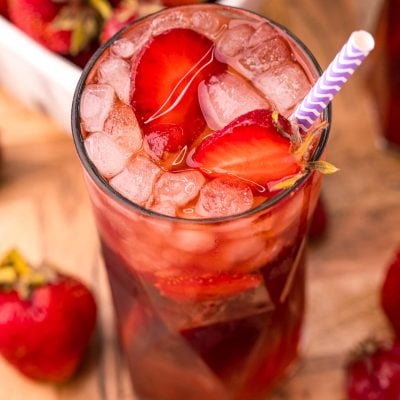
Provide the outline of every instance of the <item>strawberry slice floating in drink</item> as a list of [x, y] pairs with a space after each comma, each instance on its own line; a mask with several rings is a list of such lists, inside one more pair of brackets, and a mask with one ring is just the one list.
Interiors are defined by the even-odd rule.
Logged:
[[178, 301], [200, 301], [218, 299], [229, 297], [240, 293], [247, 290], [253, 289], [259, 286], [263, 280], [261, 274], [234, 274], [222, 273], [215, 276], [180, 277], [170, 278], [158, 278], [156, 285], [159, 289], [161, 294]]
[[187, 162], [189, 166], [200, 169], [209, 176], [230, 175], [237, 177], [257, 187], [262, 191], [266, 189], [271, 190], [283, 189], [292, 185], [303, 175], [306, 170], [317, 170], [323, 173], [331, 173], [338, 170], [327, 162], [322, 161], [308, 162], [314, 139], [319, 131], [319, 127], [302, 138], [296, 128], [292, 126], [288, 120], [274, 111], [261, 109], [249, 112], [237, 118], [224, 128], [205, 138], [203, 142], [189, 155]]
[[223, 72], [227, 66], [214, 59], [214, 45], [212, 41], [195, 31], [180, 28], [170, 30], [150, 39], [132, 69], [131, 82], [131, 105], [136, 114], [150, 148], [157, 156], [161, 156], [165, 152], [176, 152], [186, 145], [191, 143], [204, 129], [206, 124], [199, 105], [197, 93], [199, 83], [212, 74], [217, 74]]
[[[204, 172], [209, 175], [229, 174], [266, 188], [268, 183], [300, 173], [303, 167], [292, 151], [292, 144], [289, 135], [286, 137], [282, 135], [272, 117], [272, 112], [268, 110], [256, 110], [240, 116], [221, 130], [206, 138], [196, 150], [192, 156], [188, 158], [188, 162], [191, 166], [200, 168]], [[286, 131], [292, 133], [292, 128], [285, 118], [279, 115], [279, 122]]]

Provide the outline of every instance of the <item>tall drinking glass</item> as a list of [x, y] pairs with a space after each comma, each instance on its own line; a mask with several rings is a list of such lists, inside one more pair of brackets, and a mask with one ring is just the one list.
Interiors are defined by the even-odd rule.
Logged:
[[[304, 317], [306, 232], [320, 191], [321, 175], [310, 171], [293, 186], [259, 203], [249, 210], [233, 216], [197, 219], [166, 216], [133, 203], [115, 190], [90, 161], [84, 145], [85, 134], [81, 123], [80, 108], [82, 93], [88, 82], [92, 82], [98, 60], [102, 60], [116, 40], [142, 31], [143, 23], [161, 18], [165, 21], [176, 21], [177, 12], [196, 12], [196, 17], [218, 14], [226, 18], [251, 19], [266, 27], [273, 26], [284, 40], [289, 42], [303, 66], [315, 80], [320, 73], [319, 65], [305, 46], [284, 28], [248, 11], [214, 5], [201, 5], [168, 10], [135, 23], [117, 35], [100, 49], [85, 68], [75, 93], [72, 115], [73, 136], [82, 165], [97, 224], [117, 316], [120, 339], [128, 362], [135, 392], [141, 400], [247, 400], [263, 398], [298, 355], [298, 345]], [[317, 160], [322, 156], [329, 132], [326, 128], [321, 134], [310, 159]], [[322, 117], [330, 121], [329, 107]]]

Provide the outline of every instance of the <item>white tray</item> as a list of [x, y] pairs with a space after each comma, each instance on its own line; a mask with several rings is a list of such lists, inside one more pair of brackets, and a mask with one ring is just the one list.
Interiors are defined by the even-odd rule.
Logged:
[[[54, 120], [66, 133], [70, 133], [70, 111], [75, 87], [79, 79], [82, 70], [70, 62], [48, 50], [34, 41], [0, 15], [0, 85], [6, 88], [15, 97], [25, 104], [46, 113], [51, 116]], [[260, 0], [221, 0], [222, 4], [256, 10]]]

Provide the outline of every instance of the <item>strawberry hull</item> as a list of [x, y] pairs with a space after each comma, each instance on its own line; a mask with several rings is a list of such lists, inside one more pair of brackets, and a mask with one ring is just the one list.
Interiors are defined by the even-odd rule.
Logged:
[[[73, 110], [73, 126], [75, 142], [85, 170], [84, 175], [92, 203], [116, 311], [121, 342], [128, 362], [135, 391], [139, 398], [157, 400], [262, 400], [297, 358], [304, 312], [305, 272], [305, 238], [319, 195], [321, 176], [318, 172], [307, 172], [292, 152], [292, 142], [276, 129], [290, 130], [286, 118], [300, 93], [290, 93], [280, 102], [266, 97], [260, 88], [266, 82], [271, 69], [291, 50], [288, 72], [304, 78], [304, 85], [292, 85], [304, 91], [319, 74], [317, 65], [296, 39], [252, 13], [220, 6], [200, 5], [165, 11], [126, 30], [124, 38], [133, 38], [142, 44], [132, 56], [119, 64], [132, 63], [128, 80], [130, 92], [128, 104], [119, 84], [113, 93], [96, 72], [97, 65], [95, 59], [86, 69], [77, 90]], [[107, 154], [96, 139], [109, 144], [107, 113], [122, 102], [131, 106], [138, 121], [131, 131], [139, 130], [143, 145], [133, 156], [113, 143]], [[278, 40], [271, 40], [278, 45], [270, 66], [256, 66], [240, 57], [247, 42], [258, 49], [265, 35], [283, 38], [285, 46]], [[212, 106], [216, 114], [232, 99], [234, 107], [215, 121], [230, 121], [223, 129], [210, 128], [202, 110]], [[300, 173], [305, 174], [294, 186], [274, 192], [267, 189], [268, 184]], [[328, 132], [324, 130], [312, 149], [311, 160], [317, 160], [322, 154]], [[90, 99], [99, 95], [104, 96], [104, 107], [100, 109], [97, 104], [88, 113], [87, 106]], [[250, 103], [235, 91], [236, 82], [245, 82], [239, 94], [251, 87]], [[114, 52], [105, 47], [97, 62], [102, 63]], [[278, 104], [285, 105], [277, 119], [270, 108]], [[110, 164], [96, 168], [93, 163], [111, 158]], [[220, 166], [225, 153], [234, 161]], [[269, 162], [264, 163], [262, 155], [266, 149]], [[232, 31], [232, 40], [226, 48], [227, 38]], [[248, 168], [244, 149], [249, 149]], [[200, 107], [198, 95], [205, 94]], [[123, 134], [114, 128], [112, 136]], [[117, 83], [109, 78], [108, 85]]]

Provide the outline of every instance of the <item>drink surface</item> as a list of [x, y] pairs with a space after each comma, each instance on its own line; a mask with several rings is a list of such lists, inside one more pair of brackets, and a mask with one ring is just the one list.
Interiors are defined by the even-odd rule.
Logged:
[[[161, 214], [186, 218], [204, 218], [223, 217], [244, 212], [259, 205], [276, 194], [269, 185], [299, 173], [299, 166], [291, 153], [292, 142], [277, 135], [265, 139], [263, 135], [272, 129], [263, 122], [271, 118], [271, 111], [277, 111], [287, 118], [309, 90], [316, 78], [316, 71], [305, 59], [301, 50], [291, 37], [262, 18], [246, 12], [212, 6], [201, 6], [170, 10], [134, 25], [109, 47], [95, 64], [88, 78], [81, 98], [80, 111], [86, 151], [99, 172], [115, 190], [132, 202]], [[224, 136], [216, 143], [210, 143], [210, 136]], [[229, 166], [229, 159], [238, 160], [239, 166]], [[226, 127], [233, 122], [237, 124], [227, 133]], [[252, 158], [254, 168], [247, 170]], [[244, 125], [252, 125], [247, 132]]]

